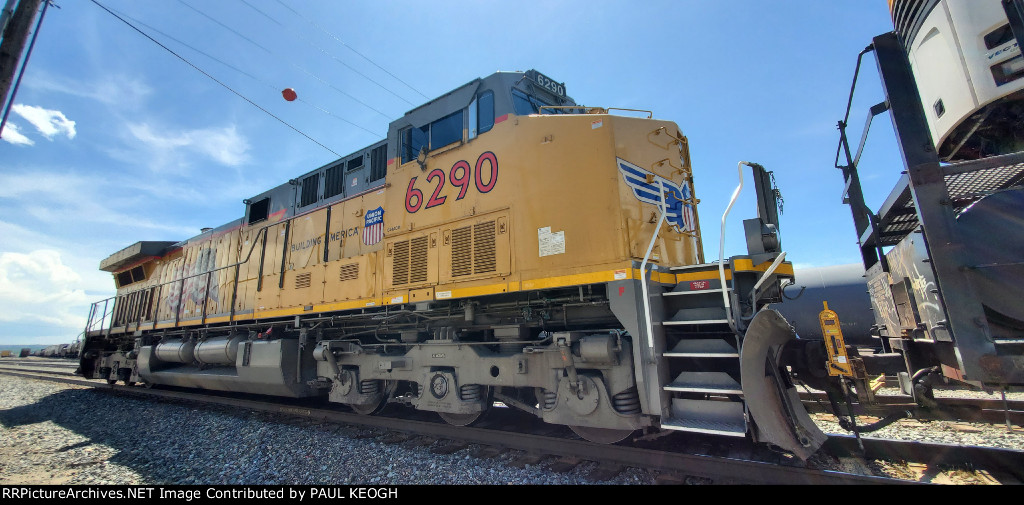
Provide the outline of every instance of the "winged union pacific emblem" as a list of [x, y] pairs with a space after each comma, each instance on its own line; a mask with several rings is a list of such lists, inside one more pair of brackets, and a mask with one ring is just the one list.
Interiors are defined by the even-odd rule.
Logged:
[[[695, 218], [693, 205], [684, 203], [693, 199], [689, 184], [685, 181], [680, 185], [617, 157], [618, 166], [626, 184], [632, 189], [633, 193], [641, 202], [653, 205], [660, 208], [662, 204], [662, 199], [659, 189], [659, 182], [663, 183], [666, 195], [666, 219], [671, 225], [676, 226], [682, 231], [696, 231]], [[648, 179], [654, 182], [647, 183]]]

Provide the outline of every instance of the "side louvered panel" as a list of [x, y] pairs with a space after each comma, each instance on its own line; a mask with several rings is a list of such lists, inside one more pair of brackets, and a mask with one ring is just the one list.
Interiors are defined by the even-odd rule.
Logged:
[[408, 240], [394, 243], [394, 253], [392, 259], [392, 285], [396, 286], [409, 283], [409, 264], [410, 242]]
[[306, 273], [300, 274], [295, 277], [295, 289], [302, 289], [310, 287], [311, 283], [311, 273]]
[[473, 273], [472, 265], [473, 261], [472, 246], [472, 227], [467, 226], [452, 231], [451, 275], [454, 277], [469, 275]]
[[474, 273], [478, 274], [481, 273], [494, 272], [496, 268], [495, 241], [495, 221], [480, 223], [474, 226]]
[[409, 283], [418, 283], [425, 282], [428, 277], [428, 250], [429, 238], [426, 236], [411, 239], [410, 264], [410, 268]]
[[341, 265], [339, 272], [339, 281], [343, 281], [354, 280], [359, 278], [359, 267], [358, 263], [351, 263], [353, 264]]

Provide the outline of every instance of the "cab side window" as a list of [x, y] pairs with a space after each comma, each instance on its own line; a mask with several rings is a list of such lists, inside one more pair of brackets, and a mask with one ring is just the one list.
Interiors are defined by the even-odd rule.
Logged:
[[478, 134], [487, 132], [493, 127], [495, 119], [494, 102], [494, 95], [493, 91], [486, 91], [478, 96], [477, 122], [478, 126]]

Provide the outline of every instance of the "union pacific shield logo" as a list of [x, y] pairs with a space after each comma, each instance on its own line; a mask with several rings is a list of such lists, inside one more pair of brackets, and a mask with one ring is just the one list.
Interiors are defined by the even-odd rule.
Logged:
[[379, 242], [383, 236], [383, 219], [384, 211], [382, 207], [378, 207], [375, 209], [366, 212], [362, 238], [364, 245], [373, 245]]
[[632, 190], [637, 199], [660, 208], [662, 201], [659, 182], [663, 183], [666, 196], [666, 219], [670, 225], [676, 226], [682, 231], [696, 231], [695, 218], [693, 205], [686, 202], [693, 202], [693, 196], [689, 185], [685, 180], [680, 186], [651, 172], [617, 157], [618, 168], [625, 182]]

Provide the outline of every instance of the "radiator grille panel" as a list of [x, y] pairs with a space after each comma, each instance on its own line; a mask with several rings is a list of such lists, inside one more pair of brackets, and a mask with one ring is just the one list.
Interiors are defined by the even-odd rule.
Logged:
[[295, 289], [302, 289], [310, 287], [311, 283], [311, 273], [306, 273], [300, 274], [295, 277]]

